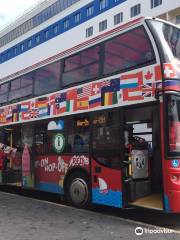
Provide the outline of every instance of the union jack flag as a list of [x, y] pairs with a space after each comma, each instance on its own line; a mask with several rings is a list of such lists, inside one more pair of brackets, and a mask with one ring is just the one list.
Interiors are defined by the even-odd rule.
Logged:
[[105, 81], [101, 82], [101, 88], [110, 86], [110, 80], [103, 80]]
[[147, 83], [143, 85], [142, 86], [142, 96], [147, 97], [151, 97], [155, 96], [155, 94], [156, 84], [154, 83]]
[[39, 109], [37, 108], [33, 108], [35, 109], [31, 109], [29, 112], [30, 118], [38, 118], [39, 116]]

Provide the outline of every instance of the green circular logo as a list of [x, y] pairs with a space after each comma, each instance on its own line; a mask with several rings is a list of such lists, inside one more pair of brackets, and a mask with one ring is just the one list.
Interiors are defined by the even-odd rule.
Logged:
[[56, 152], [59, 153], [63, 152], [65, 145], [65, 137], [61, 134], [56, 134], [54, 137], [53, 145]]

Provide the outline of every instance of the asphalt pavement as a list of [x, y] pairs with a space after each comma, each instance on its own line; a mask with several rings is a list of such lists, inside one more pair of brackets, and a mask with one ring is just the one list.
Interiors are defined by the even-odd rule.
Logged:
[[118, 215], [114, 216], [110, 214], [88, 210], [83, 210], [67, 206], [60, 204], [26, 197], [8, 193], [0, 192], [0, 240], [117, 240], [149, 239], [147, 240], [156, 239], [163, 239], [180, 240], [180, 232], [143, 223], [125, 219]]

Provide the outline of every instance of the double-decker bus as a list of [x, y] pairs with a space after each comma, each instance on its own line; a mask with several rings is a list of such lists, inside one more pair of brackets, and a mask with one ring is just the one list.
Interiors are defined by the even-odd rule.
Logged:
[[[180, 207], [180, 46], [180, 29], [174, 25], [158, 19], [140, 18], [119, 26], [66, 50], [61, 52], [53, 58], [43, 61], [40, 67], [36, 65], [16, 74], [12, 74], [5, 79], [1, 78], [0, 93], [0, 153], [1, 183], [15, 185], [24, 188], [28, 188], [55, 193], [64, 194], [69, 203], [78, 207], [86, 207], [91, 203], [123, 208], [131, 205], [161, 210], [167, 212], [180, 213]], [[41, 53], [31, 48], [29, 56], [22, 64]], [[1, 64], [7, 61], [8, 67], [16, 65], [16, 61], [5, 59], [2, 55]], [[48, 47], [43, 49], [48, 52]], [[67, 38], [67, 42], [73, 40]]]

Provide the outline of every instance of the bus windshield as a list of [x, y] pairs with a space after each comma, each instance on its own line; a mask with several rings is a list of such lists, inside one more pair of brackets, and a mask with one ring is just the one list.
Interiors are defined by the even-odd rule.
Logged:
[[166, 96], [167, 100], [167, 104], [168, 120], [168, 134], [169, 136], [168, 147], [169, 152], [168, 150], [170, 156], [179, 156], [180, 154], [180, 96], [172, 95], [168, 95]]
[[160, 44], [162, 48], [164, 54], [164, 58], [165, 62], [171, 62], [175, 60], [180, 61], [180, 29], [176, 27], [166, 23], [160, 21], [154, 20], [149, 20], [150, 25], [159, 41]]

